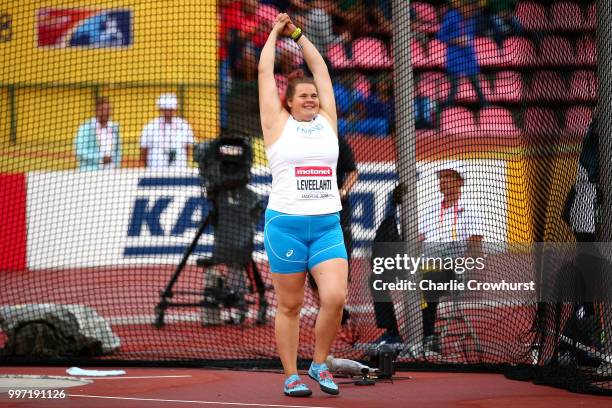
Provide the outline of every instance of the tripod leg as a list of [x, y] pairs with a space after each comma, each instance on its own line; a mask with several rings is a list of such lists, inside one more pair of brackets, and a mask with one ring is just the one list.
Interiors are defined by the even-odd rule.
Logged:
[[189, 257], [195, 249], [200, 238], [206, 228], [211, 222], [214, 215], [214, 210], [211, 210], [204, 221], [200, 225], [194, 238], [184, 254], [172, 277], [161, 294], [161, 299], [155, 309], [155, 312], [157, 316], [154, 326], [158, 328], [164, 326], [164, 321], [165, 311], [169, 306], [167, 299], [172, 297], [172, 289], [185, 266]]
[[256, 322], [258, 324], [265, 324], [267, 319], [267, 301], [265, 297], [265, 284], [254, 260], [251, 260], [252, 276], [258, 296], [259, 300], [259, 305]]

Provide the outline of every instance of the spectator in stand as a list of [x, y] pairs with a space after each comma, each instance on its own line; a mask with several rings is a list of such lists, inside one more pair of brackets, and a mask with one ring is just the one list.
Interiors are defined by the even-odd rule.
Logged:
[[304, 25], [308, 30], [311, 40], [318, 50], [320, 50], [321, 54], [326, 55], [329, 47], [333, 43], [337, 41], [337, 39], [333, 32], [332, 14], [338, 13], [338, 8], [336, 4], [329, 0], [312, 0], [312, 8], [306, 12], [304, 20]]
[[146, 125], [142, 132], [140, 141], [141, 147], [141, 161], [143, 165], [149, 168], [176, 168], [178, 169], [187, 168], [189, 152], [194, 143], [194, 137], [192, 127], [182, 118], [177, 116], [178, 102], [177, 96], [171, 93], [167, 93], [162, 95], [158, 98], [157, 105], [160, 111], [160, 116], [154, 119]]
[[411, 31], [413, 36], [420, 44], [424, 49], [429, 41], [429, 37], [428, 32], [425, 27], [428, 23], [422, 20], [413, 8], [411, 8], [410, 11], [411, 27]]
[[352, 83], [352, 76], [349, 74], [340, 74], [335, 80], [333, 85], [335, 97], [339, 114], [342, 118], [347, 117], [354, 112], [354, 107], [356, 102]]
[[220, 28], [221, 55], [226, 57], [232, 78], [242, 78], [253, 81], [256, 77], [257, 65], [257, 56], [255, 50], [254, 37], [257, 32], [258, 22], [257, 14], [258, 4], [257, 0], [240, 0], [230, 1], [224, 0], [220, 6], [221, 23]]
[[451, 88], [447, 102], [447, 106], [454, 104], [456, 95], [458, 91], [460, 80], [465, 77], [471, 82], [478, 96], [480, 106], [485, 106], [486, 102], [484, 98], [478, 78], [480, 72], [473, 42], [476, 32], [476, 23], [475, 14], [477, 10], [477, 5], [474, 0], [466, 0], [464, 3], [459, 0], [454, 0], [451, 7], [444, 16], [437, 37], [441, 41], [447, 45], [447, 56], [446, 67], [451, 85]]
[[479, 11], [479, 25], [478, 32], [480, 35], [492, 37], [501, 48], [506, 37], [514, 35], [521, 35], [523, 31], [521, 24], [514, 14], [514, 11], [518, 0], [486, 0], [483, 8]]
[[369, 25], [369, 29], [370, 35], [386, 40], [390, 39], [390, 36], [392, 32], [391, 11], [391, 0], [364, 0], [364, 4], [365, 8], [364, 12], [365, 16], [365, 23]]
[[96, 99], [95, 104], [95, 117], [90, 119], [79, 127], [75, 142], [75, 147], [79, 170], [96, 170], [114, 168], [119, 168], [121, 163], [121, 152], [119, 126], [118, 124], [110, 120], [111, 114], [111, 106], [107, 97], [101, 97]]

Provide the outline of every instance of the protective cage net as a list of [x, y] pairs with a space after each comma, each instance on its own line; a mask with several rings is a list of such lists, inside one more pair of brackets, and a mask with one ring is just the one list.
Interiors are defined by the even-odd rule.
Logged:
[[[612, 318], [605, 302], [525, 302], [520, 297], [459, 299], [445, 292], [433, 299], [411, 299], [408, 293], [396, 290], [378, 298], [371, 288], [373, 241], [443, 240], [435, 231], [445, 212], [426, 217], [441, 201], [441, 168], [456, 183], [462, 180], [461, 206], [453, 215], [463, 217], [464, 206], [474, 209], [458, 240], [481, 235], [484, 243], [512, 243], [594, 241], [596, 224], [593, 199], [597, 186], [597, 127], [592, 125], [597, 92], [595, 2], [499, 0], [394, 2], [390, 1], [173, 0], [162, 3], [114, 0], [68, 6], [62, 1], [4, 2], [0, 14], [2, 77], [0, 103], [0, 339], [2, 363], [84, 361], [97, 364], [139, 363], [204, 364], [242, 368], [279, 367], [274, 336], [276, 302], [263, 241], [263, 212], [271, 186], [259, 119], [257, 72], [258, 57], [278, 12], [287, 12], [326, 59], [332, 78], [338, 116], [340, 188], [358, 171], [340, 217], [351, 262], [349, 290], [340, 330], [331, 351], [334, 356], [368, 361], [382, 340], [394, 347], [399, 368], [490, 368], [579, 391], [607, 393], [611, 390], [610, 344], [605, 332]], [[299, 360], [312, 359], [318, 296], [312, 284], [307, 282], [301, 315]], [[277, 43], [275, 77], [281, 96], [285, 93], [288, 73], [305, 66], [299, 47], [285, 37]], [[507, 249], [488, 256], [498, 258], [508, 276], [546, 257]], [[581, 272], [569, 270], [569, 277], [541, 283], [563, 289], [572, 289]], [[417, 170], [398, 188], [401, 168]]]

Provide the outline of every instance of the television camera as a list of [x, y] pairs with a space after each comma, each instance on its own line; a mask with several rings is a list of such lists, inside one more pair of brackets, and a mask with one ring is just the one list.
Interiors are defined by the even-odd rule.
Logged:
[[[237, 317], [231, 320], [235, 323], [243, 323], [247, 315], [249, 302], [245, 300], [247, 287], [246, 276], [251, 279], [250, 289], [258, 294], [258, 309], [256, 317], [256, 324], [266, 323], [267, 305], [265, 298], [266, 287], [252, 257], [255, 228], [264, 208], [259, 195], [247, 187], [253, 158], [252, 148], [249, 138], [235, 134], [222, 134], [216, 139], [196, 145], [193, 157], [198, 166], [203, 197], [210, 202], [211, 208], [200, 225], [193, 240], [187, 249], [165, 289], [161, 294], [161, 299], [155, 309], [157, 317], [154, 326], [159, 327], [164, 325], [165, 311], [170, 307], [203, 307], [203, 324], [221, 324], [220, 313], [221, 308], [232, 309], [237, 312]], [[196, 264], [204, 270], [204, 291], [173, 291], [173, 288], [205, 229], [210, 226], [214, 227], [214, 245], [211, 257], [197, 259]], [[199, 302], [173, 302], [169, 300], [176, 294], [202, 296]], [[227, 273], [221, 274], [222, 265], [226, 267]]]

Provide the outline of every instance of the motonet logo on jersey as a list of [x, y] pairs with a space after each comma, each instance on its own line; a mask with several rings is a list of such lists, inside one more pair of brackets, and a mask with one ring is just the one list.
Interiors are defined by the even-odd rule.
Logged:
[[331, 177], [333, 174], [331, 167], [325, 166], [301, 166], [295, 168], [295, 177]]

